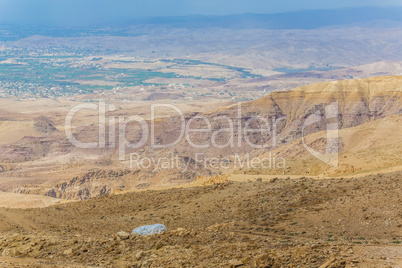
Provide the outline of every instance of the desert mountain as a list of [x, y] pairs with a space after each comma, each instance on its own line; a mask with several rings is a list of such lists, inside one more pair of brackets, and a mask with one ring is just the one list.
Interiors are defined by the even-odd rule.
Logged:
[[[104, 148], [82, 149], [74, 147], [65, 137], [63, 132], [55, 130], [51, 121], [41, 118], [35, 126], [42, 126], [41, 135], [34, 137], [25, 137], [16, 142], [0, 147], [3, 166], [3, 175], [9, 179], [24, 174], [29, 176], [22, 180], [13, 180], [13, 187], [4, 186], [3, 190], [25, 193], [41, 194], [70, 199], [84, 199], [112, 192], [116, 189], [142, 189], [163, 184], [176, 184], [194, 180], [199, 175], [209, 175], [221, 172], [232, 172], [254, 174], [305, 175], [326, 175], [337, 176], [397, 169], [402, 165], [400, 157], [401, 153], [400, 116], [402, 112], [402, 76], [392, 76], [321, 83], [300, 87], [290, 91], [275, 92], [257, 100], [223, 107], [204, 113], [188, 113], [184, 115], [187, 124], [191, 119], [190, 129], [206, 129], [205, 119], [211, 121], [211, 131], [207, 132], [189, 133], [189, 139], [183, 137], [175, 145], [160, 149], [152, 147], [150, 137], [142, 147], [137, 149], [126, 148], [126, 162], [118, 162], [118, 148], [108, 146]], [[286, 159], [286, 169], [274, 170], [232, 167], [228, 170], [211, 168], [209, 159], [196, 160], [196, 154], [201, 154], [206, 157], [218, 157], [233, 165], [235, 156], [249, 154], [255, 158], [271, 154]], [[177, 140], [181, 132], [181, 117], [169, 116], [155, 120], [155, 140], [158, 145], [167, 145]], [[337, 153], [339, 153], [339, 167], [332, 167], [312, 156], [305, 148], [309, 147], [322, 154], [326, 153], [328, 126], [339, 128], [339, 135]], [[136, 153], [143, 158], [154, 159], [177, 157], [180, 166], [165, 170], [143, 167], [136, 167], [127, 173], [129, 153]], [[81, 125], [74, 129], [75, 138], [83, 142], [98, 141], [98, 124], [92, 123], [88, 125]], [[133, 143], [142, 137], [142, 129], [136, 124], [128, 124], [126, 131], [126, 138]], [[258, 131], [244, 135], [244, 128], [263, 129], [268, 121], [268, 132]], [[62, 163], [65, 167], [51, 170], [47, 168], [53, 163]], [[35, 181], [42, 186], [28, 183], [31, 172], [35, 172]], [[193, 144], [210, 145], [204, 148], [196, 148]], [[262, 149], [256, 149], [253, 145], [267, 145]], [[182, 172], [186, 163], [190, 164], [188, 171]], [[232, 137], [234, 146], [226, 146]], [[107, 137], [106, 141], [108, 145], [114, 141]], [[29, 129], [34, 131], [33, 122]], [[17, 163], [29, 163], [22, 166]], [[227, 131], [231, 126], [234, 131]], [[114, 128], [110, 124], [107, 129]]]
[[[402, 137], [401, 133], [402, 121], [402, 115], [398, 114], [365, 123], [356, 127], [347, 128], [339, 130], [339, 156], [333, 156], [338, 163], [333, 167], [313, 157], [306, 149], [301, 138], [287, 144], [269, 152], [277, 157], [285, 158], [287, 166], [286, 170], [267, 170], [259, 169], [241, 170], [240, 173], [251, 174], [302, 174], [310, 176], [334, 176], [338, 177], [370, 173], [373, 174], [402, 169]], [[319, 151], [325, 153], [327, 131], [321, 131], [307, 136], [305, 139], [305, 145]], [[270, 153], [266, 153], [258, 157], [267, 157]]]
[[[304, 135], [326, 130], [329, 123], [336, 123], [339, 129], [349, 128], [390, 116], [401, 114], [402, 110], [402, 77], [375, 77], [377, 78], [349, 80], [325, 83], [320, 83], [294, 89], [290, 91], [272, 93], [258, 100], [244, 103], [237, 105], [226, 107], [203, 114], [212, 122], [212, 132], [227, 128], [231, 125], [225, 119], [215, 120], [220, 117], [231, 118], [235, 129], [239, 128], [240, 122], [243, 130], [246, 123], [255, 128], [262, 125], [262, 118], [267, 119], [271, 126], [271, 134], [255, 133], [249, 137], [253, 144], [268, 144], [270, 149], [285, 144], [300, 138], [304, 131]], [[174, 119], [169, 118], [160, 122], [158, 137], [161, 144], [169, 144], [180, 133]], [[243, 142], [241, 147], [219, 149], [219, 153], [213, 147], [203, 150], [207, 153], [216, 154], [229, 154], [235, 152], [246, 152], [251, 150], [247, 143]], [[211, 133], [198, 133], [190, 138], [197, 144], [206, 144], [211, 138]], [[195, 120], [191, 127], [201, 129], [206, 127], [205, 120]], [[309, 124], [303, 129], [307, 119], [315, 114], [321, 118], [313, 124]], [[196, 151], [184, 142], [179, 144], [179, 149], [192, 153]], [[229, 139], [230, 134], [223, 131], [216, 136], [223, 143]], [[335, 111], [329, 116], [328, 107], [335, 107]], [[235, 140], [239, 139], [238, 132], [233, 134]], [[276, 126], [271, 125], [272, 120], [276, 120]], [[273, 130], [274, 126], [276, 143], [274, 140]]]

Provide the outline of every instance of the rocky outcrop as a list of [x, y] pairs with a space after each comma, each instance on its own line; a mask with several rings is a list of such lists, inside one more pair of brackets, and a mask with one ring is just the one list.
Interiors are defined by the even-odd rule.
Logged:
[[48, 118], [44, 116], [42, 116], [40, 117], [35, 119], [34, 123], [34, 127], [36, 131], [42, 134], [50, 134], [58, 131], [56, 127], [54, 125], [52, 121]]
[[66, 181], [62, 182], [50, 187], [48, 186], [29, 185], [20, 188], [14, 189], [13, 193], [43, 195], [59, 199], [76, 200], [84, 200], [109, 194], [114, 194], [126, 190], [137, 190], [146, 189], [157, 184], [179, 184], [194, 181], [198, 175], [210, 175], [210, 171], [202, 168], [196, 169], [192, 168], [191, 171], [184, 172], [180, 169], [176, 169], [156, 172], [152, 172], [152, 170], [140, 170], [136, 169], [128, 170], [107, 170], [95, 169]]
[[125, 188], [123, 177], [131, 174], [131, 170], [122, 170], [118, 171], [108, 170], [94, 170], [80, 176], [77, 176], [70, 180], [56, 185], [52, 187], [33, 187], [29, 186], [21, 188], [15, 189], [14, 193], [43, 195], [59, 199], [76, 200], [85, 200], [93, 197], [97, 197], [115, 192], [115, 190]]
[[69, 181], [62, 183], [56, 185], [45, 193], [46, 196], [62, 199], [77, 200], [84, 200], [92, 197], [96, 197], [112, 193], [116, 189], [120, 189], [124, 188], [123, 182], [118, 179], [132, 172], [130, 170], [122, 171], [115, 171], [95, 170], [90, 172], [89, 172], [84, 175], [75, 177]]

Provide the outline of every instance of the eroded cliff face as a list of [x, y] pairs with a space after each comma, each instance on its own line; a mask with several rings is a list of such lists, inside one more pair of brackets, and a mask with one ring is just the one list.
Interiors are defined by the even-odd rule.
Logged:
[[15, 193], [34, 194], [39, 194], [61, 199], [76, 200], [84, 200], [92, 197], [96, 197], [111, 193], [116, 189], [124, 189], [124, 182], [123, 177], [133, 173], [129, 170], [122, 171], [104, 170], [94, 170], [80, 176], [75, 177], [72, 179], [62, 183], [60, 183], [50, 187], [33, 187], [29, 186], [13, 190]]
[[129, 174], [131, 174], [131, 170], [119, 171], [113, 171], [97, 170], [95, 171], [89, 172], [84, 175], [76, 177], [69, 181], [56, 185], [46, 192], [45, 195], [61, 199], [80, 200], [84, 200], [92, 197], [96, 197], [112, 193], [116, 189], [124, 189], [124, 184], [123, 177]]
[[213, 172], [202, 167], [189, 166], [189, 170], [185, 171], [180, 169], [176, 169], [154, 172], [147, 170], [132, 169], [118, 170], [108, 170], [98, 169], [92, 170], [84, 174], [54, 185], [30, 185], [12, 190], [14, 193], [42, 195], [60, 199], [73, 200], [84, 200], [109, 194], [117, 193], [123, 190], [140, 190], [147, 189], [153, 186], [160, 185], [174, 185], [189, 182], [196, 180], [197, 176], [201, 175], [205, 176], [213, 174]]

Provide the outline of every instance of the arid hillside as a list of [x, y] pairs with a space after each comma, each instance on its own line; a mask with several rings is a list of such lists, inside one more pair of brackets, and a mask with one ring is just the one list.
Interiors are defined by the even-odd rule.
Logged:
[[[77, 148], [66, 139], [63, 124], [63, 108], [59, 107], [56, 114], [36, 116], [25, 114], [25, 123], [18, 129], [18, 122], [9, 120], [5, 123], [18, 130], [15, 135], [10, 135], [10, 128], [0, 129], [0, 134], [11, 139], [22, 138], [17, 141], [12, 140], [0, 146], [1, 190], [18, 193], [37, 194], [69, 199], [84, 199], [110, 193], [117, 189], [142, 189], [156, 186], [183, 183], [193, 180], [199, 175], [210, 175], [224, 173], [326, 176], [349, 176], [368, 173], [398, 171], [402, 165], [401, 152], [400, 115], [402, 111], [402, 76], [393, 76], [320, 83], [283, 92], [275, 92], [255, 101], [223, 106], [192, 105], [198, 110], [191, 113], [191, 106], [184, 106], [183, 116], [188, 128], [203, 129], [207, 128], [206, 120], [210, 122], [210, 131], [193, 133], [182, 137], [175, 145], [160, 149], [151, 146], [151, 136], [141, 148], [133, 149], [125, 148], [125, 161], [119, 161], [119, 147], [108, 144], [119, 144], [118, 136], [113, 140], [107, 134], [105, 148], [85, 149]], [[183, 128], [182, 120], [174, 110], [165, 109], [165, 115], [155, 120], [155, 140], [158, 145], [170, 144], [178, 139]], [[88, 113], [81, 113], [74, 122], [73, 137], [82, 142], [97, 142], [99, 138], [98, 116]], [[285, 159], [284, 167], [267, 169], [234, 166], [236, 154], [260, 157], [271, 155]], [[129, 153], [134, 153], [143, 158], [155, 159], [176, 157], [177, 166], [164, 170], [153, 167], [130, 166]], [[311, 148], [319, 155], [331, 156], [335, 151], [327, 153], [329, 127], [337, 129], [336, 152], [340, 156], [330, 159], [317, 159], [307, 148]], [[121, 116], [130, 116], [132, 112], [143, 117], [150, 131], [151, 123], [145, 108], [137, 109], [129, 106], [128, 110], [121, 109], [107, 114], [107, 118]], [[142, 137], [144, 131], [137, 123], [127, 125], [125, 136], [132, 144]], [[211, 168], [208, 158], [217, 157], [229, 163], [230, 169]], [[118, 133], [120, 126], [107, 122], [107, 129], [114, 129]], [[268, 130], [244, 134], [244, 128]], [[196, 154], [202, 154], [207, 159], [197, 160]], [[263, 150], [255, 148], [250, 145], [266, 146]], [[193, 144], [209, 145], [201, 149]], [[336, 161], [337, 165], [331, 167], [329, 161]], [[206, 108], [210, 108], [209, 112], [200, 112]], [[183, 172], [184, 165], [190, 166]], [[228, 143], [232, 137], [233, 146]], [[14, 114], [8, 115], [15, 118]]]
[[[326, 130], [328, 124], [336, 123], [339, 130], [358, 126], [362, 124], [389, 116], [401, 114], [402, 110], [402, 77], [396, 76], [394, 77], [380, 77], [364, 79], [348, 80], [315, 84], [282, 92], [274, 92], [260, 99], [217, 109], [204, 113], [185, 114], [187, 120], [194, 118], [190, 127], [194, 129], [205, 129], [207, 125], [204, 120], [211, 122], [211, 131], [203, 133], [197, 133], [189, 136], [193, 144], [200, 145], [211, 144], [211, 137], [213, 133], [218, 132], [214, 139], [218, 145], [225, 145], [233, 133], [233, 140], [239, 140], [239, 126], [241, 133], [241, 146], [223, 146], [218, 149], [212, 145], [202, 151], [204, 153], [214, 155], [218, 154], [227, 155], [237, 152], [248, 152], [253, 150], [246, 141], [243, 132], [246, 125], [250, 128], [268, 128], [268, 133], [254, 133], [247, 138], [255, 145], [268, 145], [268, 149], [281, 146], [302, 137], [313, 133]], [[156, 125], [156, 133], [158, 144], [169, 144], [180, 136], [181, 126], [179, 117], [170, 117], [159, 120]], [[190, 157], [199, 149], [189, 145], [188, 139], [182, 139], [174, 149], [187, 153]], [[94, 133], [97, 129], [86, 128], [81, 134], [82, 138], [89, 142], [91, 136], [96, 137]], [[310, 124], [306, 123], [307, 119], [316, 113], [320, 119]], [[134, 128], [130, 134], [135, 142], [140, 135]], [[234, 133], [222, 130], [229, 128], [235, 129]], [[142, 148], [148, 148], [149, 142]], [[268, 122], [269, 127], [265, 127]]]
[[300, 174], [318, 176], [348, 176], [356, 174], [361, 174], [381, 172], [386, 172], [402, 169], [402, 117], [400, 114], [368, 122], [358, 126], [339, 130], [339, 155], [328, 155], [328, 161], [332, 160], [337, 162], [335, 166], [329, 166], [328, 163], [318, 160], [306, 150], [306, 146], [315, 150], [325, 153], [326, 149], [327, 131], [322, 131], [309, 135], [304, 140], [304, 144], [302, 138], [296, 140], [269, 152], [259, 155], [259, 152], [253, 152], [260, 157], [265, 157], [270, 154], [286, 159], [286, 170], [270, 170], [258, 169], [240, 170], [239, 173], [254, 174]]
[[[0, 262], [3, 266], [48, 267], [180, 267], [325, 267], [400, 267], [402, 263], [402, 241], [401, 187], [401, 172], [385, 174], [377, 174], [361, 178], [314, 179], [308, 177], [267, 179], [258, 177], [235, 182], [215, 178], [205, 186], [185, 185], [181, 188], [153, 191], [122, 193], [39, 209], [0, 209]], [[121, 231], [130, 233], [136, 226], [159, 223], [167, 225], [168, 232], [158, 235], [142, 237], [116, 234]]]
[[17, 267], [40, 268], [44, 267], [159, 268], [163, 267], [286, 268], [402, 268], [402, 2], [370, 0], [373, 6], [367, 7], [365, 1], [335, 1], [202, 1], [155, 0], [151, 1], [59, 0], [26, 1], [26, 6], [9, 0], [0, 0], [0, 268]]

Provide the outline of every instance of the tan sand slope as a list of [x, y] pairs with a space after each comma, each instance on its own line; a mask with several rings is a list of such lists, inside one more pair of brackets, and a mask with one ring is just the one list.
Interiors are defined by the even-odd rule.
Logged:
[[46, 196], [36, 195], [27, 195], [14, 193], [4, 192], [0, 191], [0, 207], [11, 208], [40, 208], [50, 206], [61, 203], [65, 203], [67, 201]]
[[27, 136], [31, 136], [38, 137], [42, 135], [36, 131], [34, 127], [34, 122], [32, 121], [0, 121], [0, 145], [8, 144], [16, 142], [22, 139], [23, 137]]
[[[306, 149], [301, 138], [272, 151], [272, 153], [286, 159], [287, 168], [285, 174], [298, 174], [315, 175], [324, 174], [328, 176], [344, 175], [356, 173], [366, 173], [375, 172], [394, 171], [402, 169], [402, 115], [396, 115], [363, 124], [357, 127], [342, 129], [339, 132], [339, 166], [333, 167], [313, 157]], [[326, 147], [326, 138], [327, 132], [321, 131], [305, 137], [305, 145], [324, 154]], [[268, 172], [273, 172], [270, 170], [260, 170], [261, 173]], [[336, 162], [336, 155], [331, 156]], [[276, 172], [284, 172], [282, 171], [273, 171]]]

